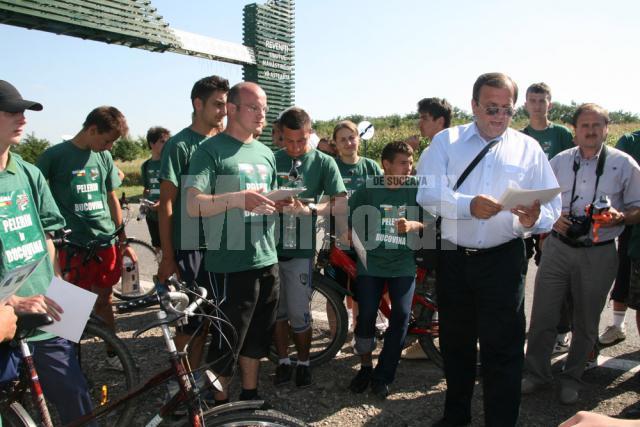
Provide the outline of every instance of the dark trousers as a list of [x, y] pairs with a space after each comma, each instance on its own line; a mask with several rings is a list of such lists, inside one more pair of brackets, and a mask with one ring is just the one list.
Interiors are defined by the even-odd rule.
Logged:
[[385, 334], [383, 347], [373, 374], [374, 379], [386, 384], [393, 382], [403, 346], [406, 337], [411, 310], [411, 304], [415, 287], [415, 281], [413, 277], [407, 277], [385, 278], [359, 275], [356, 282], [359, 313], [355, 330], [356, 341], [362, 341], [357, 344], [365, 344], [369, 351], [362, 352], [371, 352], [375, 347], [376, 317], [386, 282], [388, 286], [388, 291], [391, 302], [391, 313], [388, 327]]
[[442, 250], [438, 259], [436, 284], [440, 324], [440, 342], [444, 363], [447, 386], [444, 418], [452, 422], [468, 422], [471, 418], [471, 400], [476, 376], [477, 344], [479, 340], [481, 351], [482, 375], [484, 398], [485, 426], [515, 426], [518, 418], [520, 401], [520, 386], [523, 366], [525, 331], [523, 265], [526, 261], [523, 239], [515, 239], [489, 251], [467, 255], [461, 250]]
[[35, 341], [30, 343], [35, 365], [43, 390], [46, 399], [54, 404], [59, 414], [62, 423], [66, 424], [83, 415], [90, 412], [93, 408], [88, 392], [86, 381], [79, 366], [75, 350], [74, 344], [65, 339], [57, 337], [49, 340]]

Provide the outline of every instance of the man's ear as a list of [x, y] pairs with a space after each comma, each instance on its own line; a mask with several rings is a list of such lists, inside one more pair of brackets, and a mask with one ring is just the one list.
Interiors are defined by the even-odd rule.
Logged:
[[438, 126], [439, 129], [442, 130], [445, 128], [445, 119], [444, 117], [440, 117], [436, 119], [435, 122]]
[[201, 99], [199, 98], [195, 98], [192, 103], [194, 111], [196, 111], [197, 112], [202, 110], [203, 108], [203, 103]]

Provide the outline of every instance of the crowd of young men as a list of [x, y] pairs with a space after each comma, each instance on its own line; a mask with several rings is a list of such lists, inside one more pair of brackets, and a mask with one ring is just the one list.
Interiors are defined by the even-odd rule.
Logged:
[[[444, 100], [429, 97], [418, 102], [420, 135], [430, 141], [417, 166], [418, 180], [410, 179], [413, 152], [421, 150], [419, 137], [385, 146], [382, 159], [385, 175], [404, 177], [401, 181], [387, 181], [379, 189], [366, 180], [350, 189], [353, 176], [346, 171], [358, 146], [349, 123], [338, 124], [332, 142], [311, 147], [311, 117], [297, 106], [282, 112], [274, 125], [274, 144], [282, 148], [275, 153], [256, 139], [263, 131], [268, 110], [267, 94], [256, 83], [242, 82], [230, 88], [227, 80], [213, 75], [197, 81], [191, 91], [192, 124], [170, 138], [167, 129], [157, 128], [147, 136], [153, 156], [142, 168], [147, 194], [154, 203], [148, 224], [155, 244], [163, 249], [158, 275], [161, 282], [174, 274], [190, 285], [204, 286], [227, 322], [215, 325], [206, 360], [220, 377], [224, 389], [214, 395], [216, 405], [229, 402], [228, 386], [235, 368], [231, 352], [216, 330], [236, 339], [231, 344], [241, 367], [241, 400], [258, 399], [258, 368], [274, 340], [280, 359], [275, 375], [276, 386], [291, 380], [294, 370], [286, 350], [291, 329], [297, 350], [296, 385], [303, 388], [313, 383], [309, 362], [311, 314], [309, 304], [317, 216], [337, 215], [336, 222], [351, 209], [374, 205], [380, 223], [358, 234], [406, 236], [422, 229], [422, 221], [409, 221], [405, 209], [414, 205], [439, 218], [443, 245], [454, 249], [438, 252], [436, 282], [440, 321], [440, 337], [447, 387], [443, 417], [435, 426], [456, 426], [469, 424], [479, 342], [483, 376], [485, 420], [487, 425], [516, 425], [521, 397], [551, 383], [550, 357], [558, 345], [569, 352], [561, 378], [560, 403], [577, 403], [586, 362], [598, 339], [598, 321], [617, 271], [613, 325], [598, 340], [604, 345], [624, 340], [623, 311], [640, 307], [640, 230], [628, 228], [625, 246], [613, 244], [626, 227], [640, 222], [640, 172], [636, 134], [624, 136], [616, 148], [605, 147], [609, 121], [608, 112], [596, 104], [582, 104], [573, 115], [574, 137], [569, 130], [548, 120], [552, 91], [542, 82], [527, 89], [525, 106], [531, 122], [520, 132], [509, 128], [519, 92], [516, 82], [501, 72], [479, 75], [472, 89], [473, 123], [451, 127], [451, 106]], [[45, 150], [34, 168], [8, 149], [19, 142], [25, 123], [24, 110], [42, 110], [41, 104], [26, 100], [8, 83], [0, 80], [0, 197], [3, 216], [29, 215], [24, 227], [1, 231], [2, 273], [47, 256], [23, 288], [0, 309], [1, 337], [8, 340], [14, 332], [15, 311], [47, 312], [59, 320], [61, 307], [43, 295], [55, 273], [98, 294], [95, 311], [112, 326], [111, 287], [118, 281], [122, 256], [137, 257], [124, 243], [121, 208], [114, 191], [121, 183], [109, 151], [116, 140], [127, 133], [127, 121], [116, 107], [99, 107], [90, 112], [77, 136]], [[374, 395], [387, 398], [405, 337], [415, 264], [406, 265], [408, 249], [404, 240], [402, 256], [394, 258], [386, 244], [368, 251], [370, 266], [358, 265], [358, 292], [363, 301], [355, 332], [361, 370], [351, 383], [351, 391], [362, 392], [371, 384]], [[91, 407], [72, 347], [66, 340], [43, 333], [32, 340], [45, 392], [68, 422]], [[104, 263], [81, 264], [78, 253], [55, 253], [49, 234], [67, 225], [72, 231], [72, 239], [80, 244], [97, 239], [105, 242], [99, 254]], [[375, 345], [372, 321], [385, 281], [390, 282], [393, 316], [376, 370], [372, 369], [371, 353]], [[533, 190], [561, 187], [561, 194], [544, 203], [537, 201], [507, 209], [498, 202], [501, 193], [511, 187]], [[533, 247], [538, 265], [527, 351], [525, 359], [524, 276]], [[201, 364], [206, 333], [195, 320], [178, 331], [175, 342], [182, 349], [196, 330], [202, 330], [188, 351], [192, 367]], [[41, 249], [17, 260], [6, 254], [26, 241]], [[271, 199], [268, 193], [279, 187], [299, 188], [298, 198]], [[535, 237], [526, 252], [525, 238]]]

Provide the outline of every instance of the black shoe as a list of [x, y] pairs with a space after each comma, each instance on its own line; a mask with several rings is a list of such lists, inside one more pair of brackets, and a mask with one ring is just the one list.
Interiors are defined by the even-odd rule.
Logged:
[[296, 366], [296, 386], [300, 388], [308, 387], [308, 386], [312, 385], [312, 379], [311, 370], [309, 366], [301, 365]]
[[289, 364], [279, 364], [275, 370], [274, 385], [277, 386], [287, 383], [291, 380], [293, 371], [293, 367]]
[[463, 427], [469, 425], [471, 421], [470, 420], [464, 421], [451, 421], [445, 418], [443, 418], [430, 426], [432, 427]]
[[381, 399], [381, 400], [385, 400], [389, 394], [389, 390], [388, 385], [380, 381], [375, 380], [371, 382], [371, 388], [372, 394]]
[[369, 365], [365, 367], [361, 367], [359, 371], [350, 383], [349, 388], [353, 393], [363, 393], [368, 387], [370, 383], [373, 370]]

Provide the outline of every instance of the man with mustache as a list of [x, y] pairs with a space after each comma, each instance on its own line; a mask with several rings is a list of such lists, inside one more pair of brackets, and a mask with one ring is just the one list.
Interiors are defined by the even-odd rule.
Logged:
[[[633, 158], [620, 150], [606, 146], [609, 118], [608, 112], [598, 105], [589, 103], [578, 107], [573, 117], [576, 147], [562, 152], [550, 161], [562, 191], [562, 215], [554, 225], [551, 235], [544, 242], [540, 265], [537, 271], [525, 366], [528, 375], [522, 381], [522, 394], [528, 394], [550, 383], [553, 379], [550, 363], [550, 357], [555, 343], [556, 329], [565, 295], [570, 291], [573, 299], [573, 335], [564, 369], [560, 377], [559, 401], [563, 404], [573, 404], [578, 401], [581, 379], [589, 354], [598, 338], [598, 323], [608, 292], [616, 275], [618, 265], [615, 241], [626, 225], [640, 222], [640, 168]], [[604, 210], [607, 197], [611, 206]], [[599, 226], [597, 236], [593, 231]]]

